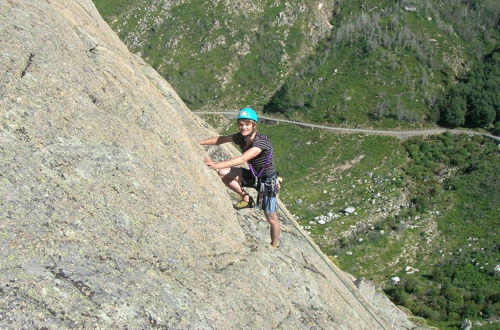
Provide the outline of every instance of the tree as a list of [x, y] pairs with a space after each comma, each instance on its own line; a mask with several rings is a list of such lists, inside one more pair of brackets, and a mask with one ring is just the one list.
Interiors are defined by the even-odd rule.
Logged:
[[448, 92], [437, 99], [435, 106], [437, 111], [440, 115], [439, 121], [442, 125], [455, 127], [465, 125], [471, 127], [487, 127], [500, 119], [500, 48], [495, 50], [484, 58], [483, 62], [477, 66], [465, 77], [461, 79], [455, 84], [448, 87]]
[[479, 96], [474, 97], [468, 105], [467, 113], [465, 119], [467, 126], [474, 127], [486, 127], [493, 122], [496, 116], [496, 112], [491, 103], [487, 98]]
[[278, 112], [279, 113], [284, 113], [290, 110], [291, 106], [289, 97], [289, 93], [287, 84], [284, 84], [272, 97], [268, 103], [263, 108], [264, 112], [274, 113]]
[[493, 123], [500, 107], [500, 51], [497, 50], [486, 56], [484, 61], [481, 67], [471, 73], [465, 83], [465, 90], [467, 97], [467, 108], [466, 122], [467, 126], [476, 127], [485, 127]]
[[[500, 121], [497, 121], [495, 124], [493, 131], [493, 134], [498, 135], [500, 135]], [[498, 115], [497, 116], [498, 118]]]
[[462, 94], [460, 86], [455, 86], [457, 87], [451, 89], [448, 95], [441, 99], [438, 104], [439, 109], [440, 113], [440, 120], [442, 125], [455, 127], [464, 125], [465, 121], [465, 117], [467, 110], [467, 104], [465, 99]]

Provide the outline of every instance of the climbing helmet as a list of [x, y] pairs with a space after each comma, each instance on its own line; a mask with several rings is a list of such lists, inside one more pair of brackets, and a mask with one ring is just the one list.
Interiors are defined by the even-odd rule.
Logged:
[[244, 119], [249, 119], [255, 121], [253, 122], [258, 122], [258, 116], [256, 112], [251, 108], [241, 108], [239, 112], [237, 118], [237, 120]]

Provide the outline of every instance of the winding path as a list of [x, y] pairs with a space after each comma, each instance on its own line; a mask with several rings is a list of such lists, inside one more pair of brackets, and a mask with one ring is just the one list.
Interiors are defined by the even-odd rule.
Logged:
[[[394, 136], [402, 139], [406, 139], [415, 136], [422, 136], [442, 133], [447, 132], [454, 134], [459, 134], [478, 135], [495, 140], [498, 143], [500, 143], [500, 137], [491, 134], [467, 130], [451, 129], [446, 129], [442, 128], [438, 129], [414, 130], [385, 130], [369, 129], [349, 128], [335, 127], [301, 122], [275, 118], [266, 116], [259, 116], [265, 122], [284, 123], [296, 125], [303, 127], [322, 129], [327, 130], [346, 133], [360, 133], [372, 135], [379, 135]], [[235, 118], [238, 112], [222, 111], [192, 111], [196, 114], [218, 114], [226, 116], [226, 117]]]

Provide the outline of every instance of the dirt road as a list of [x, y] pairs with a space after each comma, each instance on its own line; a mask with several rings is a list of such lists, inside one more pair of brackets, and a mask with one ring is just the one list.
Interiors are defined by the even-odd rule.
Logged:
[[[423, 136], [448, 132], [454, 134], [459, 134], [478, 135], [495, 140], [497, 143], [500, 142], [500, 137], [485, 133], [467, 130], [455, 129], [447, 129], [443, 128], [437, 129], [415, 130], [390, 130], [370, 129], [348, 128], [337, 127], [314, 124], [288, 120], [269, 117], [267, 116], [261, 116], [259, 117], [263, 122], [270, 123], [284, 123], [296, 125], [313, 129], [321, 129], [344, 133], [359, 133], [373, 135], [379, 135], [394, 136], [402, 139], [406, 139], [415, 136]], [[193, 113], [200, 114], [218, 114], [235, 118], [238, 112], [222, 111], [193, 111]]]

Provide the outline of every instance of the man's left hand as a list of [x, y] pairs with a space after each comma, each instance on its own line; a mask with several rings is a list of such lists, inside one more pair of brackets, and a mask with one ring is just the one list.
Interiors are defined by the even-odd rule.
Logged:
[[215, 164], [211, 158], [209, 157], [205, 157], [204, 160], [205, 165], [210, 168], [215, 170]]

